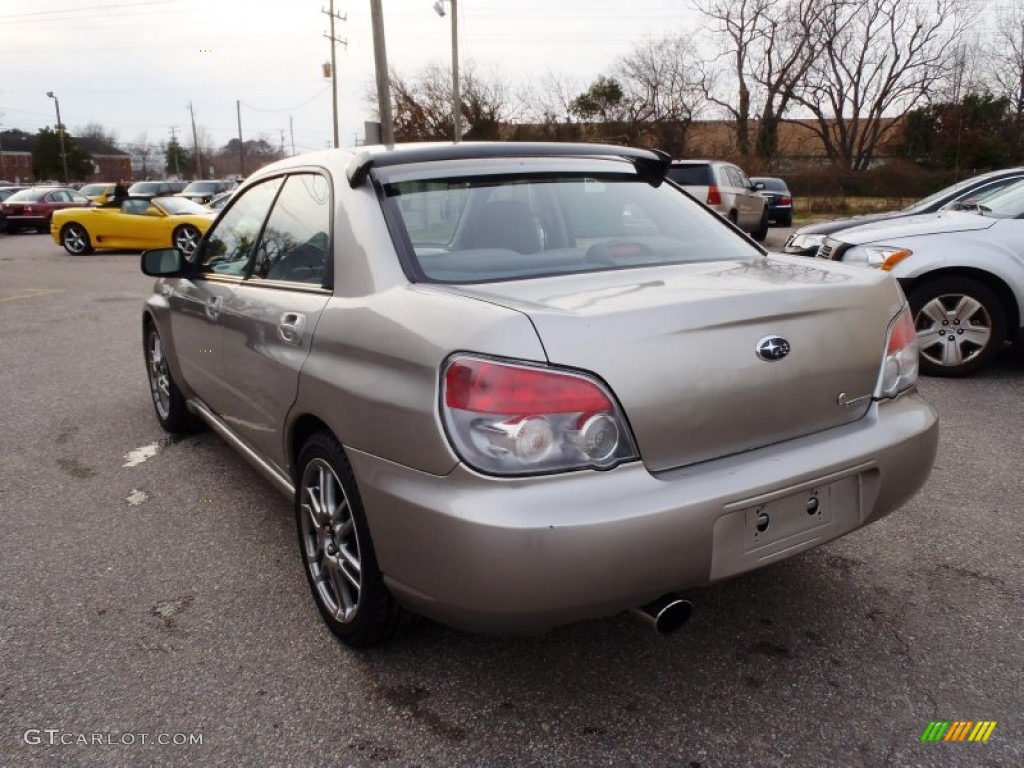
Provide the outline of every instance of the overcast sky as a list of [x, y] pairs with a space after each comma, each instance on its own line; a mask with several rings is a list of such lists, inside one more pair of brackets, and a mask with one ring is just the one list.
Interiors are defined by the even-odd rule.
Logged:
[[[237, 135], [236, 100], [240, 100], [243, 138], [264, 138], [291, 150], [290, 117], [297, 152], [329, 146], [332, 136], [330, 81], [323, 78], [321, 67], [329, 58], [327, 0], [0, 0], [0, 127], [32, 131], [56, 124], [54, 102], [45, 95], [52, 90], [59, 99], [62, 120], [71, 132], [89, 123], [100, 123], [124, 142], [134, 142], [144, 133], [152, 145], [168, 140], [173, 129], [183, 144], [191, 144], [189, 105], [216, 148]], [[543, 77], [548, 71], [577, 78], [584, 87], [643, 39], [695, 28], [697, 17], [687, 0], [459, 0], [459, 44], [461, 65], [471, 62], [484, 77], [497, 72], [512, 84]], [[338, 48], [340, 143], [348, 146], [363, 138], [363, 121], [372, 118], [365, 94], [373, 89], [374, 72], [369, 0], [335, 0], [335, 10], [348, 20], [337, 22], [336, 35], [349, 43]], [[434, 0], [382, 0], [389, 65], [408, 78], [426, 64], [450, 64], [450, 17], [440, 18], [433, 9]]]

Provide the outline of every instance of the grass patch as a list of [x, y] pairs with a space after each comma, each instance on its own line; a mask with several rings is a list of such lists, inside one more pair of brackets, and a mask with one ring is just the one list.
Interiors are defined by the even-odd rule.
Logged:
[[797, 210], [794, 219], [804, 222], [899, 210], [914, 202], [914, 198], [877, 197], [815, 196], [815, 197], [797, 197]]

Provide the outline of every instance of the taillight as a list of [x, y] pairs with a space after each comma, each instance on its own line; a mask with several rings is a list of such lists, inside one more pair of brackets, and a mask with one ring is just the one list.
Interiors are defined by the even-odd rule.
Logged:
[[919, 348], [917, 340], [917, 333], [909, 306], [905, 305], [890, 324], [887, 335], [886, 348], [879, 379], [875, 394], [875, 398], [892, 398], [914, 386], [918, 379], [919, 367]]
[[721, 205], [722, 201], [719, 189], [716, 185], [710, 185], [708, 190], [707, 201], [707, 206], [716, 206]]
[[610, 394], [599, 382], [582, 374], [550, 368], [465, 356], [453, 357], [442, 372], [441, 412], [448, 435], [461, 459], [474, 468], [485, 473], [507, 475], [543, 473], [585, 468], [609, 468], [623, 461], [637, 458], [634, 444], [625, 421]]
[[778, 204], [783, 205], [792, 205], [792, 198], [787, 196], [782, 196], [779, 200]]

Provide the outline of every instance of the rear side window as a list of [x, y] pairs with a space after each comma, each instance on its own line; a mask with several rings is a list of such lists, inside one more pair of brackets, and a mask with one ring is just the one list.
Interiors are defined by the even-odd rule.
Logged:
[[694, 165], [676, 166], [672, 167], [668, 173], [668, 178], [682, 186], [708, 186], [712, 184], [710, 166], [695, 164]]

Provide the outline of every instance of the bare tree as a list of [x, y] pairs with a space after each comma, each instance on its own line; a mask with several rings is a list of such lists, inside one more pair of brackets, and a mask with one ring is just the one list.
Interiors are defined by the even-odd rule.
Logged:
[[[393, 107], [395, 136], [402, 141], [447, 140], [452, 138], [454, 131], [451, 91], [451, 70], [435, 63], [423, 67], [413, 79], [409, 79], [392, 70], [390, 74]], [[460, 106], [465, 125], [464, 137], [469, 140], [497, 139], [504, 123], [513, 117], [516, 111], [508, 84], [497, 74], [488, 78], [479, 74], [471, 61], [460, 69]], [[372, 104], [376, 101], [376, 91], [367, 94], [367, 101]]]
[[[806, 74], [815, 53], [814, 45], [817, 21], [823, 7], [832, 0], [695, 0], [695, 7], [709, 19], [725, 50], [719, 58], [729, 61], [727, 77], [704, 64], [703, 84], [707, 98], [726, 112], [733, 121], [737, 150], [748, 156], [754, 149], [761, 158], [770, 161], [777, 151], [778, 127], [791, 104], [795, 86]], [[724, 80], [736, 92], [726, 95], [720, 86]]]
[[109, 131], [101, 124], [93, 122], [77, 128], [74, 134], [80, 138], [86, 138], [96, 140], [112, 147], [116, 147], [118, 143], [117, 134], [113, 131]]
[[[752, 47], [757, 36], [762, 16], [766, 13], [769, 0], [696, 0], [694, 6], [715, 23], [715, 31], [727, 41], [728, 48], [723, 55], [731, 59], [730, 70], [736, 88], [735, 99], [718, 97], [709, 87], [706, 92], [709, 100], [726, 110], [734, 120], [737, 146], [741, 154], [748, 155], [750, 150], [749, 122], [750, 118], [750, 93], [748, 83], [749, 62]], [[705, 82], [711, 84], [711, 78], [705, 76]]]
[[891, 133], [897, 121], [947, 75], [953, 63], [964, 25], [962, 0], [934, 0], [931, 5], [908, 3], [904, 0], [829, 0], [817, 20], [818, 49], [804, 79], [797, 85], [792, 98], [813, 114], [812, 129], [822, 141], [829, 160], [847, 169], [860, 170], [869, 167], [881, 142]]
[[678, 35], [642, 42], [619, 61], [617, 68], [618, 79], [623, 83], [624, 99], [635, 121], [650, 133], [651, 143], [672, 154], [679, 156], [685, 152], [686, 138], [689, 127], [705, 107], [704, 84], [697, 66], [698, 56], [691, 38]]
[[996, 16], [996, 32], [984, 49], [984, 57], [989, 63], [988, 69], [996, 95], [1007, 97], [1013, 106], [1015, 123], [1014, 142], [1011, 148], [1016, 158], [1021, 156], [1024, 128], [1024, 0], [1016, 0], [1015, 4], [1005, 9]]
[[125, 149], [130, 154], [133, 172], [137, 172], [137, 177], [143, 179], [149, 178], [150, 168], [153, 162], [156, 152], [156, 148], [148, 142], [148, 137], [145, 131], [132, 142], [126, 145]]

